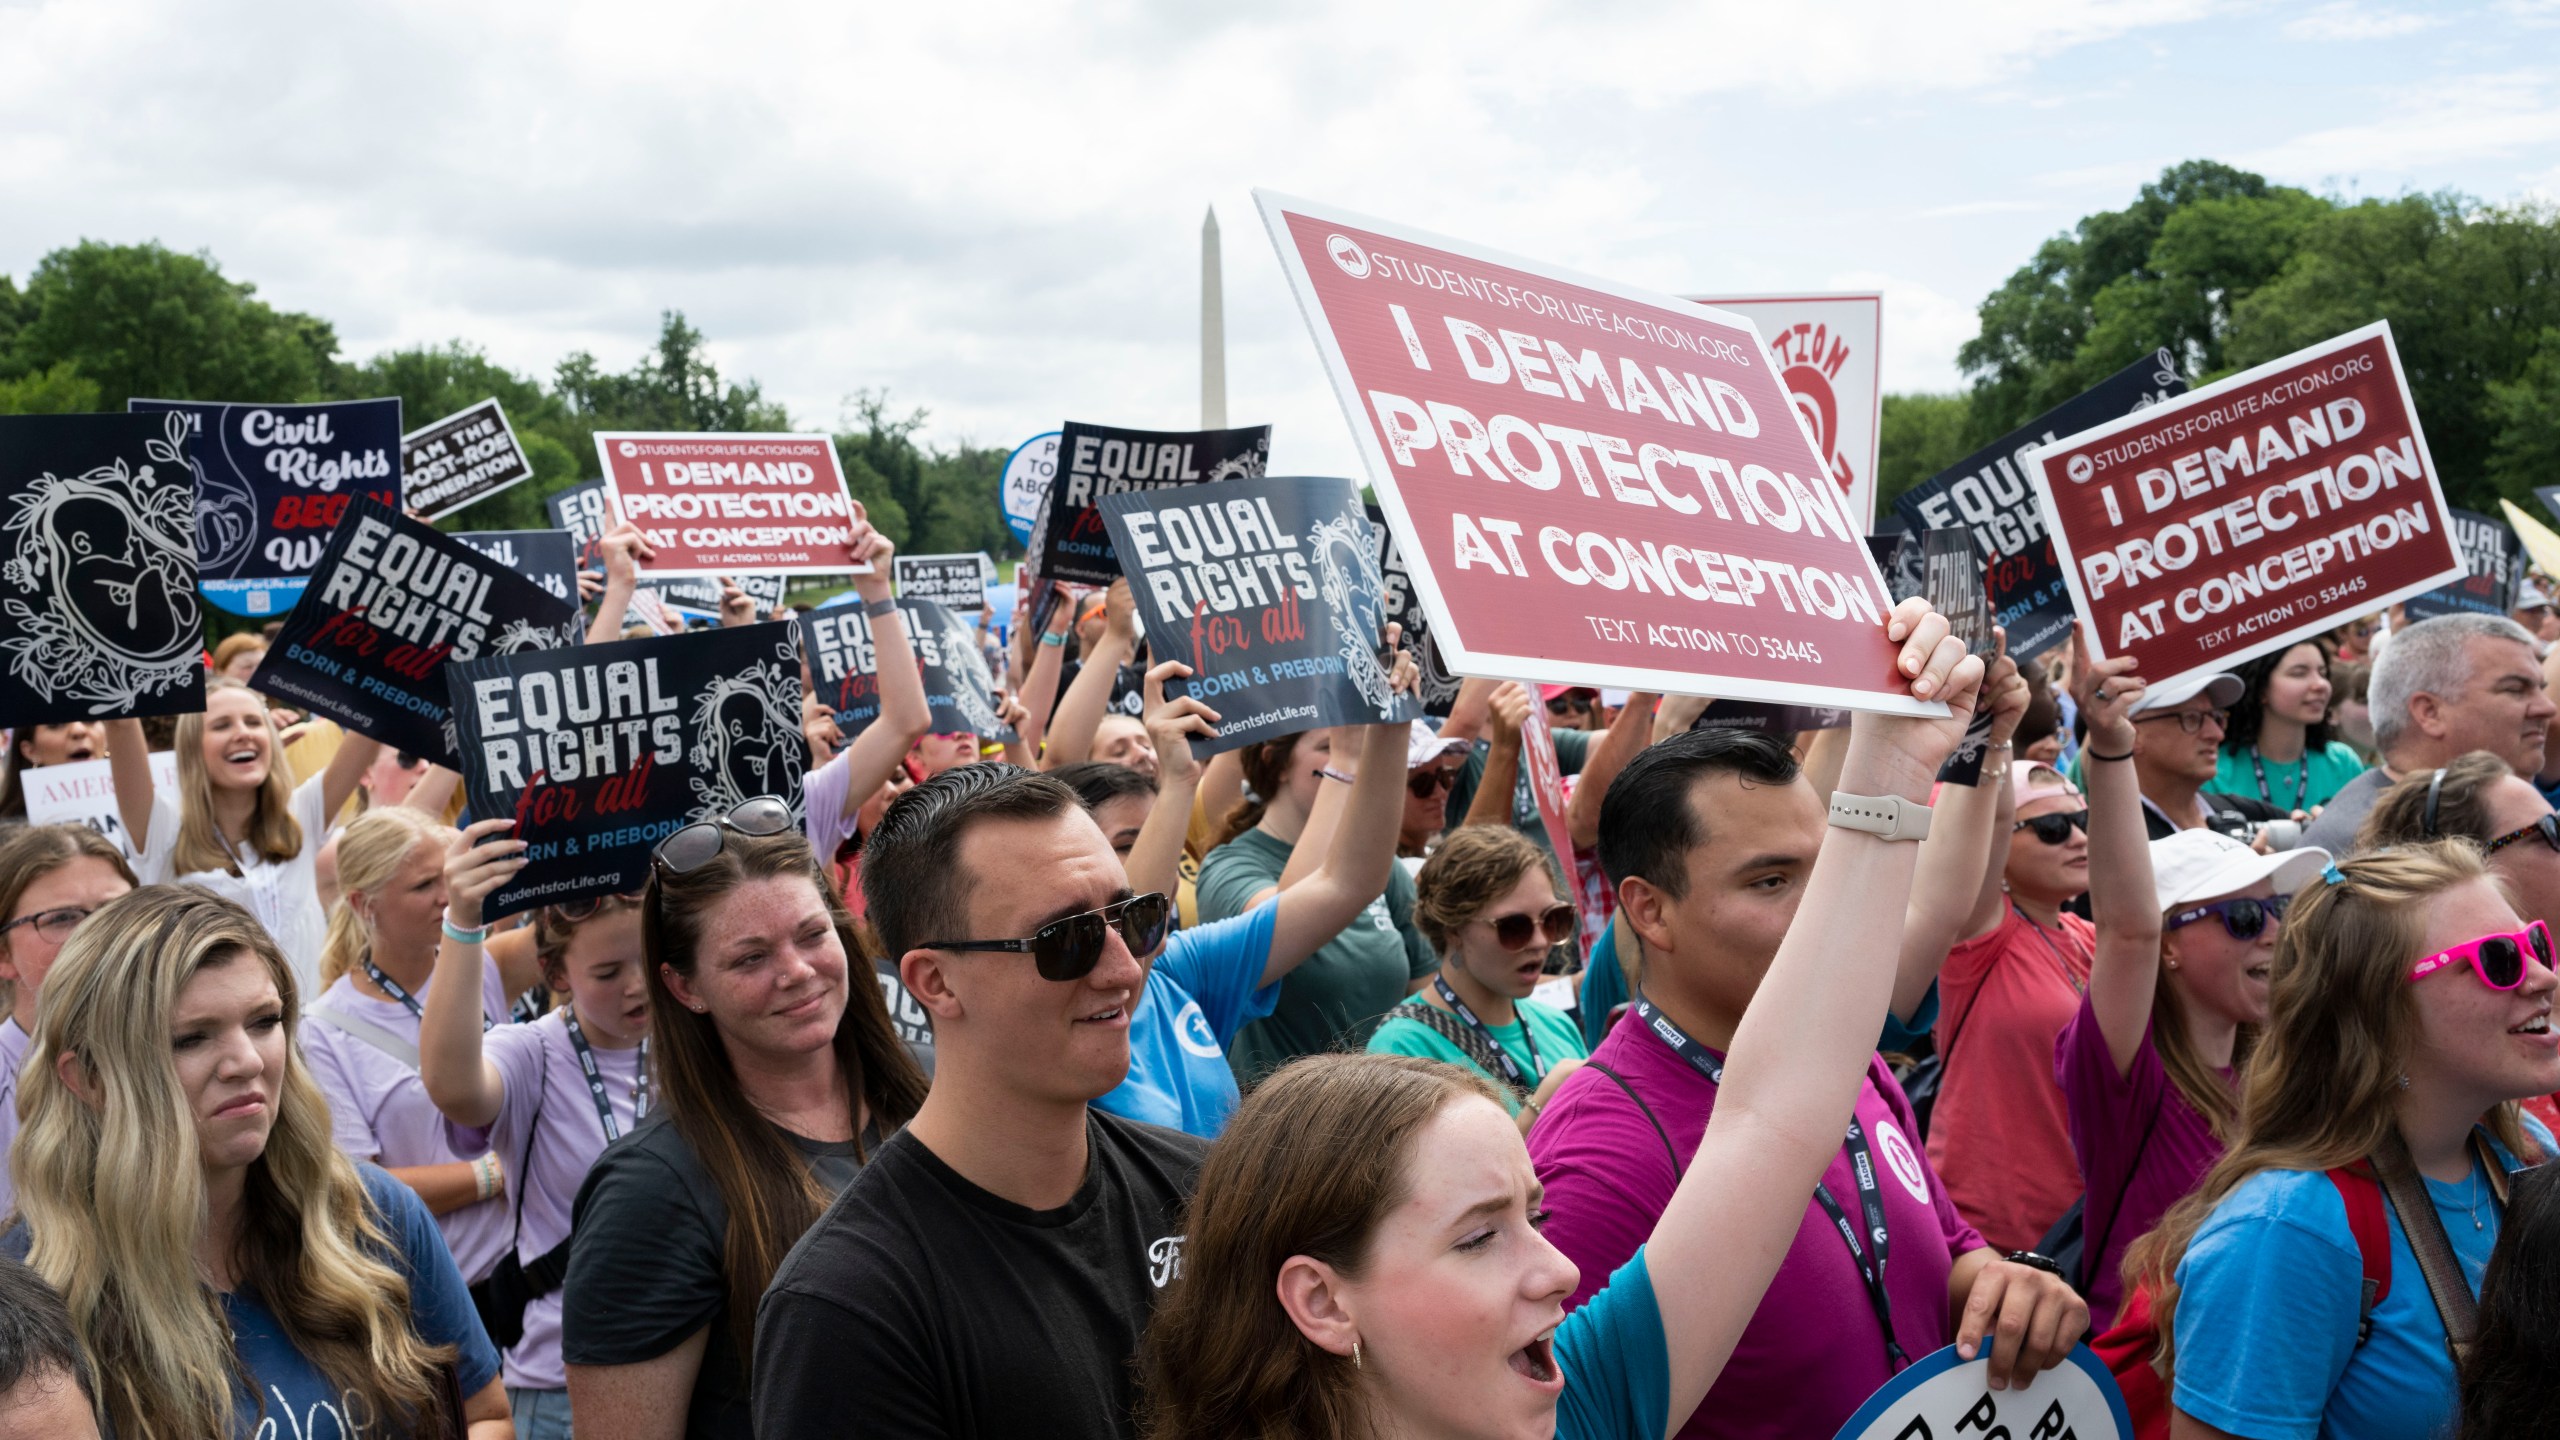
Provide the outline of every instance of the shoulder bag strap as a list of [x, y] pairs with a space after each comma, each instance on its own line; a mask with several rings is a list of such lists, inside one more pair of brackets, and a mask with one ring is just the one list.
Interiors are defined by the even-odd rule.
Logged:
[[420, 1058], [416, 1046], [390, 1031], [327, 1003], [310, 1006], [307, 1015], [324, 1023], [394, 1059], [413, 1073], [420, 1069]]
[[[1387, 1018], [1404, 1018], [1420, 1024], [1456, 1045], [1479, 1069], [1517, 1095], [1525, 1096], [1533, 1092], [1504, 1081], [1501, 1061], [1472, 1030], [1450, 1015], [1417, 1000], [1406, 1000], [1387, 1012]], [[1524, 1015], [1521, 1023], [1528, 1024]]]
[[2424, 1180], [2416, 1171], [2403, 1139], [2395, 1129], [2388, 1133], [2373, 1159], [2382, 1188], [2397, 1213], [2434, 1302], [2455, 1363], [2459, 1368], [2478, 1330], [2477, 1302], [2454, 1254]]
[[1625, 1078], [1609, 1066], [1595, 1060], [1585, 1062], [1585, 1067], [1597, 1071], [1618, 1085], [1636, 1105], [1654, 1129], [1664, 1145], [1677, 1182], [1685, 1170], [1663, 1124], [1649, 1106]]

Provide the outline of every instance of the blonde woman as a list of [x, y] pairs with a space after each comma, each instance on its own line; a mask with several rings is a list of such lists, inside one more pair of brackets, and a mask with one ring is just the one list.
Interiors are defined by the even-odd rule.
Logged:
[[304, 1440], [444, 1436], [467, 1428], [469, 1440], [505, 1440], [511, 1431], [495, 1358], [425, 1210], [407, 1188], [340, 1155], [330, 1142], [324, 1103], [304, 1072], [292, 1036], [299, 1003], [284, 955], [246, 910], [193, 887], [156, 886], [107, 904], [80, 927], [53, 970], [20, 1104], [27, 1120], [11, 1156], [20, 1187], [20, 1219], [0, 1247], [23, 1258], [64, 1297], [99, 1380], [99, 1405], [118, 1440], [291, 1435]]
[[109, 722], [109, 752], [119, 812], [141, 857], [135, 869], [147, 884], [176, 880], [203, 886], [240, 904], [271, 934], [285, 954], [305, 998], [315, 993], [326, 922], [314, 872], [331, 816], [345, 803], [380, 750], [379, 742], [349, 733], [323, 773], [296, 786], [261, 698], [236, 681], [217, 676], [208, 680], [205, 711], [180, 718], [176, 731], [177, 795], [156, 794], [149, 768], [147, 743], [136, 719]]
[[[301, 1037], [316, 1085], [327, 1100], [335, 1141], [351, 1158], [378, 1163], [418, 1193], [439, 1226], [466, 1280], [476, 1285], [487, 1278], [508, 1246], [512, 1217], [503, 1158], [481, 1146], [465, 1152], [454, 1144], [420, 1074], [420, 1033], [443, 933], [447, 894], [444, 860], [455, 833], [419, 811], [394, 806], [359, 816], [337, 839], [337, 856], [343, 892], [332, 913], [321, 969], [322, 989], [305, 1010]], [[478, 981], [473, 1006], [485, 1026], [506, 1022], [510, 999], [538, 980], [537, 962], [527, 954], [521, 974], [505, 975], [473, 941]]]

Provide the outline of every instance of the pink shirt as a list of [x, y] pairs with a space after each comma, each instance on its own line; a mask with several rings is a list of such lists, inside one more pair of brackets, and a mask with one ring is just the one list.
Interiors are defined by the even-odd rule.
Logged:
[[1996, 929], [1953, 946], [1941, 970], [1937, 1049], [1946, 1062], [1928, 1136], [1928, 1155], [1964, 1218], [2002, 1251], [2034, 1248], [2083, 1190], [2062, 1092], [2052, 1073], [2055, 1040], [2079, 1008], [2095, 943], [2090, 923], [2065, 913], [2059, 934], [2044, 930], [2009, 906]]
[[[1551, 1211], [1544, 1234], [1581, 1269], [1569, 1310], [1584, 1303], [1647, 1240], [1677, 1185], [1673, 1153], [1683, 1172], [1694, 1156], [1715, 1103], [1716, 1087], [1629, 1014], [1606, 1036], [1586, 1067], [1562, 1084], [1527, 1141]], [[1891, 1374], [1882, 1332], [1858, 1266], [1825, 1211], [1808, 1196], [1798, 1235], [1714, 1386], [1678, 1433], [1694, 1437], [1830, 1437]], [[1855, 1111], [1872, 1151], [1891, 1244], [1884, 1276], [1896, 1337], [1910, 1360], [1924, 1356], [1953, 1340], [1948, 1291], [1954, 1259], [1985, 1243], [1960, 1217], [1911, 1140], [1917, 1129], [1904, 1094], [1880, 1064], [1871, 1064]], [[1823, 1184], [1853, 1222], [1862, 1211], [1845, 1146], [1825, 1173]], [[1714, 1274], [1678, 1276], [1656, 1271], [1657, 1286], [1720, 1283]], [[1661, 1133], [1602, 1066], [1624, 1078], [1665, 1127]]]
[[2090, 1271], [2090, 1334], [2109, 1328], [2122, 1301], [2121, 1260], [2126, 1248], [2156, 1226], [2168, 1208], [2196, 1187], [2225, 1150], [2206, 1120], [2171, 1082], [2148, 1027], [2126, 1075], [2119, 1076], [2092, 1008], [2086, 998], [2056, 1043], [2054, 1074], [2066, 1097], [2077, 1158], [2089, 1180], [2083, 1223], [2087, 1245], [2103, 1247]]

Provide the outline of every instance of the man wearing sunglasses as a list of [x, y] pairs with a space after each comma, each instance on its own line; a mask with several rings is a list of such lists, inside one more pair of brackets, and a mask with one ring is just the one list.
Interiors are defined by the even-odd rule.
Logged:
[[[2284, 817], [2287, 812], [2253, 797], [2225, 794], [2207, 789], [2216, 776], [2230, 708], [2246, 689], [2239, 675], [2221, 673], [2193, 677], [2148, 693], [2133, 714], [2132, 766], [2139, 785], [2149, 838], [2156, 840], [2187, 830], [2205, 829], [2247, 839], [2253, 826]], [[2096, 758], [2084, 750], [2084, 766]]]
[[862, 878], [869, 922], [935, 1029], [935, 1082], [915, 1120], [886, 1143], [775, 1276], [759, 1315], [753, 1406], [759, 1434], [961, 1435], [1126, 1436], [1133, 1432], [1130, 1360], [1159, 1291], [1181, 1270], [1182, 1214], [1207, 1142], [1092, 1109], [1128, 1072], [1132, 1015], [1146, 989], [1146, 958], [1165, 942], [1173, 906], [1163, 893], [1132, 894], [1120, 862], [1071, 789], [1051, 775], [980, 763], [935, 776], [893, 802], [866, 846]]

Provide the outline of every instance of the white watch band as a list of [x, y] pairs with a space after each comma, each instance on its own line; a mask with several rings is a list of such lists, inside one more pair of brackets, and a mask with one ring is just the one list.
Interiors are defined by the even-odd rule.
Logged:
[[1929, 806], [1914, 803], [1898, 795], [1866, 796], [1835, 791], [1831, 799], [1828, 821], [1833, 826], [1870, 833], [1888, 841], [1924, 839], [1930, 832], [1934, 812]]

